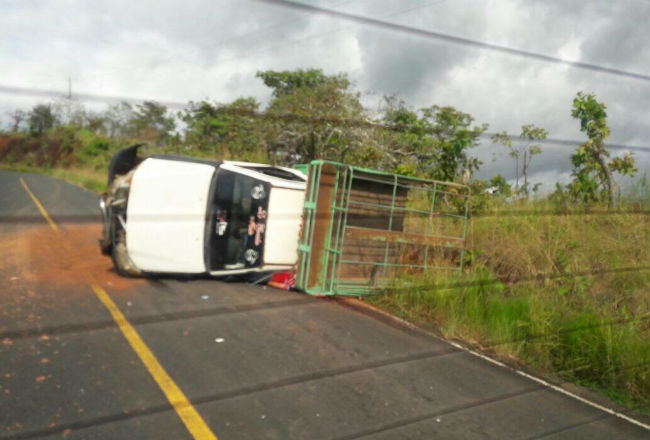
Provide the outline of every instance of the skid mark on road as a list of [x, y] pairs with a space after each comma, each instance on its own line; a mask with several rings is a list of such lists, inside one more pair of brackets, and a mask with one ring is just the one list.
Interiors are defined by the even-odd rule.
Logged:
[[[191, 434], [196, 439], [207, 440], [216, 439], [216, 437], [182, 391], [164, 369], [153, 353], [144, 342], [104, 289], [97, 284], [90, 273], [84, 274], [98, 298], [108, 310], [119, 328], [131, 346], [162, 391]], [[21, 184], [52, 228], [65, 244], [65, 237], [56, 224], [22, 178], [20, 178]]]

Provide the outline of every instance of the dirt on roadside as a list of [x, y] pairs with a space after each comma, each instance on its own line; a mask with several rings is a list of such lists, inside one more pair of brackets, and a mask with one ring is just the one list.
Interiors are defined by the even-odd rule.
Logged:
[[100, 253], [98, 239], [101, 233], [101, 224], [66, 224], [59, 226], [62, 234], [57, 234], [48, 226], [34, 226], [0, 234], [0, 255], [4, 256], [0, 262], [4, 274], [14, 281], [19, 280], [50, 284], [56, 286], [70, 286], [95, 282], [106, 289], [121, 290], [146, 282], [141, 279], [130, 279], [119, 276], [114, 270], [111, 258]]

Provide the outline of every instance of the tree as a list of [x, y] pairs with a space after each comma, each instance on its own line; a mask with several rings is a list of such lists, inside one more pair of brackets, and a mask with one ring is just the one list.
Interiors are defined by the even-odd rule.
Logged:
[[265, 84], [273, 89], [273, 98], [265, 112], [268, 117], [269, 130], [269, 155], [274, 163], [292, 164], [298, 162], [308, 162], [315, 159], [325, 158], [345, 162], [353, 152], [363, 147], [368, 139], [360, 128], [345, 122], [351, 120], [363, 120], [364, 110], [359, 100], [359, 94], [349, 91], [350, 83], [345, 74], [327, 75], [317, 69], [278, 72], [272, 71], [258, 72], [257, 76], [263, 80]]
[[384, 157], [388, 164], [384, 167], [388, 171], [405, 175], [425, 177], [429, 175], [429, 167], [435, 159], [433, 138], [428, 134], [425, 122], [416, 111], [409, 109], [403, 101], [393, 96], [384, 98], [385, 105], [383, 111], [382, 123], [389, 129], [380, 140], [380, 144], [387, 147], [384, 152]]
[[66, 98], [61, 98], [53, 103], [52, 110], [58, 123], [62, 125], [72, 125], [78, 127], [83, 126], [86, 116], [86, 110], [80, 102], [74, 99]]
[[[513, 147], [512, 139], [509, 134], [505, 131], [494, 134], [491, 139], [493, 143], [500, 143], [508, 149], [508, 156], [515, 158], [515, 192], [518, 188], [519, 176], [519, 158], [520, 154], [519, 150]], [[493, 160], [496, 160], [496, 155], [497, 154], [493, 155]]]
[[12, 112], [7, 112], [8, 116], [13, 120], [11, 127], [12, 132], [16, 133], [20, 131], [21, 124], [28, 119], [28, 115], [24, 110], [17, 109]]
[[108, 131], [108, 120], [104, 113], [97, 112], [87, 111], [84, 116], [83, 126], [88, 130], [96, 134], [106, 135]]
[[428, 124], [427, 128], [432, 133], [435, 147], [439, 150], [437, 170], [431, 177], [440, 180], [453, 181], [467, 170], [471, 173], [479, 168], [481, 163], [478, 159], [467, 156], [467, 150], [478, 145], [481, 134], [487, 130], [488, 124], [470, 127], [474, 119], [469, 114], [459, 111], [452, 107], [442, 107], [436, 105], [422, 110], [423, 116]]
[[489, 182], [489, 186], [493, 189], [493, 194], [497, 194], [502, 195], [509, 198], [512, 194], [512, 188], [505, 178], [498, 174], [492, 178]]
[[467, 175], [478, 169], [481, 163], [478, 159], [468, 156], [467, 150], [478, 145], [481, 134], [488, 128], [487, 124], [471, 127], [474, 119], [468, 114], [447, 106], [433, 106], [421, 109], [419, 114], [407, 109], [401, 102], [396, 105], [392, 104], [384, 111], [384, 123], [395, 131], [392, 141], [393, 154], [404, 158], [396, 170], [398, 172], [416, 175], [423, 177], [446, 181], [461, 180], [462, 175]]
[[46, 131], [54, 127], [57, 121], [52, 109], [51, 104], [38, 104], [29, 112], [28, 123], [30, 133], [34, 136], [40, 136]]
[[344, 90], [348, 88], [349, 82], [345, 75], [326, 75], [319, 69], [310, 69], [306, 70], [300, 69], [293, 71], [275, 71], [271, 70], [257, 72], [256, 77], [261, 78], [265, 85], [273, 89], [273, 96], [277, 98], [285, 95], [294, 93], [298, 90], [303, 89], [309, 89], [314, 90], [325, 85], [329, 85], [335, 89]]
[[103, 114], [108, 137], [127, 137], [130, 133], [130, 128], [129, 126], [130, 122], [134, 117], [134, 113], [133, 106], [127, 102], [123, 101], [117, 104], [110, 105], [107, 110]]
[[574, 196], [584, 201], [597, 200], [604, 189], [610, 208], [616, 206], [618, 195], [618, 187], [613, 176], [613, 171], [632, 176], [637, 170], [631, 153], [626, 154], [621, 158], [616, 158], [608, 163], [609, 152], [605, 149], [604, 140], [609, 137], [610, 131], [606, 120], [607, 116], [605, 104], [596, 100], [595, 95], [578, 92], [574, 99], [571, 115], [580, 121], [580, 130], [586, 134], [588, 138], [586, 142], [579, 146], [571, 158], [574, 169], [574, 179], [569, 188]]
[[219, 104], [203, 101], [196, 103], [190, 102], [189, 107], [178, 115], [186, 123], [185, 139], [189, 146], [195, 147], [202, 151], [212, 151], [220, 157], [240, 160], [259, 161], [266, 161], [265, 125], [258, 114], [259, 104], [254, 97], [240, 98], [229, 104]]
[[171, 133], [175, 128], [175, 122], [173, 117], [168, 114], [167, 107], [152, 101], [145, 101], [141, 104], [137, 104], [132, 117], [129, 122], [133, 135], [141, 139], [151, 141], [155, 141], [160, 144], [164, 143], [169, 138]]
[[522, 172], [524, 179], [524, 190], [527, 198], [529, 194], [528, 177], [528, 172], [532, 159], [534, 155], [541, 154], [542, 150], [540, 144], [534, 142], [546, 139], [549, 133], [544, 129], [531, 124], [522, 125], [522, 131], [519, 137], [524, 141], [523, 148], [523, 167]]
[[[534, 141], [539, 141], [547, 138], [548, 133], [545, 129], [538, 127], [533, 124], [522, 125], [520, 137], [522, 141], [518, 146], [513, 146], [513, 142], [507, 132], [503, 131], [492, 136], [492, 142], [504, 145], [509, 151], [509, 156], [515, 158], [515, 193], [523, 192], [527, 198], [530, 194], [528, 179], [528, 173], [533, 156], [542, 153], [541, 145]], [[524, 179], [524, 184], [520, 189], [519, 185], [519, 178], [521, 175]], [[520, 168], [520, 158], [522, 166]]]

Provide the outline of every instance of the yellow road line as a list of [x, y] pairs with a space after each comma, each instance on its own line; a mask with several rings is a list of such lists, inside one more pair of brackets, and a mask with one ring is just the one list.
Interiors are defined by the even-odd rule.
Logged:
[[56, 224], [49, 215], [43, 206], [29, 188], [23, 179], [24, 178], [19, 178], [22, 185], [43, 216], [48, 222], [54, 231], [59, 232], [59, 230]]
[[129, 343], [159, 386], [181, 419], [195, 439], [217, 439], [196, 410], [190, 403], [181, 390], [167, 373], [154, 355], [106, 292], [99, 285], [91, 284], [92, 289], [111, 314], [113, 318]]
[[[181, 390], [164, 369], [153, 353], [144, 342], [135, 329], [121, 312], [105, 290], [95, 283], [91, 274], [85, 273], [90, 282], [91, 287], [101, 302], [108, 310], [126, 339], [160, 388], [193, 437], [198, 440], [217, 440], [217, 438]], [[43, 206], [31, 191], [22, 178], [20, 178], [21, 183], [52, 228], [56, 232], [61, 236], [63, 235]]]

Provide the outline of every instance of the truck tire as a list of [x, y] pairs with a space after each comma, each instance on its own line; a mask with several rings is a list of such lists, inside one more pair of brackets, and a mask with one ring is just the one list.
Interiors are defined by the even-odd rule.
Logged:
[[104, 237], [103, 237], [99, 239], [99, 243], [101, 252], [101, 254], [106, 256], [111, 255], [112, 255], [112, 243]]
[[128, 254], [126, 247], [126, 231], [115, 223], [117, 223], [113, 218], [112, 225], [112, 248], [111, 255], [116, 272], [121, 276], [129, 278], [142, 276], [142, 272], [134, 265]]
[[110, 223], [111, 217], [110, 208], [106, 204], [106, 193], [100, 197], [99, 202], [100, 210], [102, 221], [102, 230], [101, 235], [99, 239], [100, 250], [102, 255], [110, 256], [112, 252], [111, 229]]

